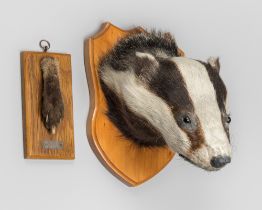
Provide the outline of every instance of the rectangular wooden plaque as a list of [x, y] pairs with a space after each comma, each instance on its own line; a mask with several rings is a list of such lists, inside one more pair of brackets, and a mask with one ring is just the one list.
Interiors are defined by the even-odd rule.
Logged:
[[[22, 70], [21, 77], [22, 85], [23, 119], [24, 145], [24, 157], [30, 159], [74, 159], [75, 155], [74, 148], [74, 139], [73, 116], [72, 87], [71, 55], [66, 54], [39, 52], [32, 52], [26, 51], [21, 53], [21, 60]], [[40, 60], [46, 56], [50, 56], [59, 60], [60, 66], [60, 86], [64, 104], [64, 117], [56, 130], [56, 134], [50, 134], [43, 124], [41, 117], [42, 84], [42, 73], [40, 67]]]

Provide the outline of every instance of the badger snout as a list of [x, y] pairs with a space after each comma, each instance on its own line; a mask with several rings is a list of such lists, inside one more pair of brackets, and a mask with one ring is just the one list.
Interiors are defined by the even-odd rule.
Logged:
[[[223, 145], [212, 147], [206, 144], [204, 145], [200, 148], [194, 151], [190, 150], [188, 151], [184, 151], [184, 152], [180, 150], [179, 155], [186, 160], [194, 165], [204, 169], [208, 171], [215, 171], [219, 170], [231, 162], [231, 147], [229, 143], [230, 142], [225, 142], [225, 144], [221, 143], [223, 142], [219, 143]], [[228, 140], [225, 139], [225, 141], [228, 141]]]
[[211, 162], [210, 160], [210, 165], [215, 168], [217, 169], [221, 168], [227, 164], [231, 162], [231, 157], [229, 156], [224, 156], [220, 155], [218, 156], [212, 157]]
[[219, 155], [211, 157], [212, 158], [208, 160], [208, 158], [196, 155], [193, 156], [189, 155], [185, 155], [179, 154], [182, 158], [191, 163], [194, 165], [195, 165], [208, 171], [216, 171], [222, 168], [227, 164], [231, 162], [231, 157], [227, 155]]

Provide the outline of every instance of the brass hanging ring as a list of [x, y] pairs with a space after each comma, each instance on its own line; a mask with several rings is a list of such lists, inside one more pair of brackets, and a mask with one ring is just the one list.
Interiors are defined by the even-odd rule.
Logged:
[[46, 40], [42, 40], [39, 42], [39, 46], [44, 50], [42, 51], [47, 52], [48, 49], [50, 49], [50, 42]]

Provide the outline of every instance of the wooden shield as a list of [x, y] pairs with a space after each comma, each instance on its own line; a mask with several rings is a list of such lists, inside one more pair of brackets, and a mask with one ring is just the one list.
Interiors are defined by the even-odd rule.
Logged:
[[[101, 58], [106, 52], [114, 46], [119, 39], [131, 33], [139, 33], [144, 29], [140, 28], [136, 28], [127, 31], [119, 28], [109, 23], [105, 23], [99, 33], [85, 41], [85, 60], [86, 74], [89, 86], [90, 100], [90, 106], [87, 124], [87, 134], [89, 142], [94, 152], [104, 166], [114, 175], [129, 186], [136, 186], [151, 178], [164, 168], [173, 157], [174, 153], [167, 148], [153, 148], [139, 147], [131, 141], [123, 137], [120, 132], [108, 118], [105, 114], [107, 110], [107, 106], [104, 95], [100, 86], [98, 75], [98, 65]], [[183, 55], [182, 50], [180, 55]]]

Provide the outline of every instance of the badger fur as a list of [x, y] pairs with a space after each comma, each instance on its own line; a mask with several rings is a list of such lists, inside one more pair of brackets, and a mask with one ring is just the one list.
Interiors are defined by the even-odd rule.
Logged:
[[64, 116], [64, 105], [61, 91], [59, 79], [60, 78], [59, 65], [59, 61], [55, 58], [47, 56], [49, 57], [43, 57], [40, 64], [42, 72], [43, 78], [42, 102], [41, 106], [42, 118], [44, 124], [50, 133], [55, 134], [56, 130], [57, 127], [63, 118]]
[[179, 57], [177, 44], [172, 36], [169, 33], [144, 32], [130, 35], [120, 40], [101, 60], [99, 68], [99, 73], [100, 83], [106, 99], [108, 107], [107, 115], [124, 136], [139, 145], [149, 147], [155, 146], [159, 147], [167, 145], [171, 150], [178, 153], [188, 161], [206, 170], [216, 170], [230, 162], [231, 150], [229, 139], [229, 131], [228, 126], [230, 118], [226, 109], [226, 103], [227, 93], [226, 88], [219, 75], [220, 66], [218, 58], [211, 58], [206, 62], [196, 60], [182, 57]]

